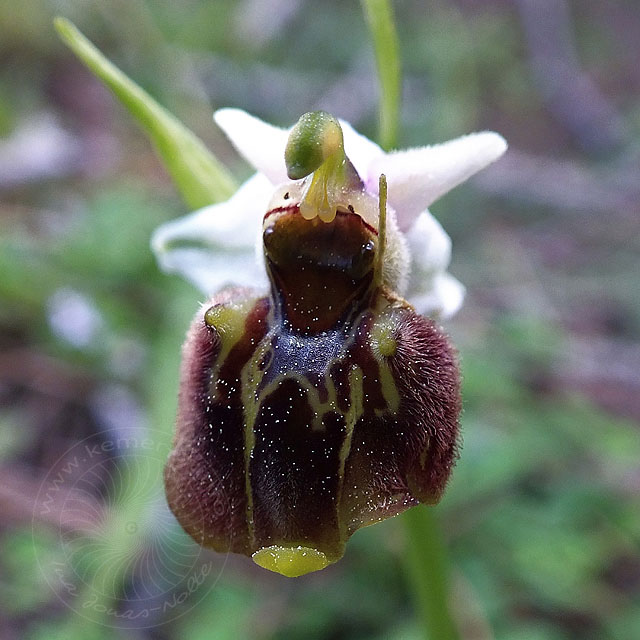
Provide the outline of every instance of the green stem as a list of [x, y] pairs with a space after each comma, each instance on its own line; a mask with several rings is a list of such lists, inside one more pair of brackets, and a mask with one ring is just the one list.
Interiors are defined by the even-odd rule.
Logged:
[[[417, 608], [422, 620], [425, 637], [429, 640], [457, 640], [459, 635], [451, 615], [448, 560], [435, 509], [420, 506], [408, 510], [403, 516], [407, 538], [407, 570], [411, 579]], [[390, 0], [361, 0], [374, 44], [380, 87], [380, 121], [379, 142], [383, 148], [390, 149], [396, 145], [401, 97], [401, 74], [398, 39]]]
[[419, 506], [410, 509], [403, 514], [403, 517], [407, 539], [407, 568], [413, 587], [414, 596], [422, 621], [426, 640], [456, 640], [460, 637], [450, 611], [450, 589], [448, 559], [445, 545], [439, 525], [436, 510], [432, 507]]
[[373, 41], [381, 93], [379, 119], [379, 142], [384, 149], [389, 150], [397, 144], [397, 137], [401, 91], [401, 71], [398, 40], [391, 2], [387, 0], [361, 0]]

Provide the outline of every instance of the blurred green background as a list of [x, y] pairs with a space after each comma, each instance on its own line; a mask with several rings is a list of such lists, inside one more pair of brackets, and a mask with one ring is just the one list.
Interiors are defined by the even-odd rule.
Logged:
[[[172, 433], [181, 339], [201, 295], [186, 283], [158, 272], [147, 242], [157, 224], [187, 212], [146, 140], [126, 113], [57, 39], [50, 21], [56, 13], [70, 18], [121, 68], [199, 134], [240, 179], [250, 174], [210, 119], [213, 108], [236, 105], [279, 125], [290, 125], [303, 112], [321, 107], [352, 122], [361, 132], [375, 136], [378, 98], [373, 52], [360, 6], [357, 2], [286, 0], [29, 0], [19, 3], [0, 0], [0, 638], [363, 639], [423, 637], [406, 574], [405, 538], [398, 518], [356, 533], [340, 564], [293, 581], [265, 572], [244, 558], [218, 556], [196, 548], [168, 514], [158, 480]], [[511, 145], [502, 160], [431, 208], [454, 240], [452, 271], [469, 289], [464, 309], [445, 325], [459, 348], [464, 378], [463, 451], [448, 492], [438, 509], [452, 564], [453, 610], [465, 640], [636, 640], [640, 635], [640, 8], [635, 0], [431, 0], [394, 2], [404, 69], [400, 147], [427, 144], [485, 128], [501, 132]]]

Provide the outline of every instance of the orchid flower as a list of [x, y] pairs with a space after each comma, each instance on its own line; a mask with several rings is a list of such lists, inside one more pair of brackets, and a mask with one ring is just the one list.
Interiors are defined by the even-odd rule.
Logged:
[[[447, 271], [451, 257], [451, 240], [428, 208], [433, 202], [501, 156], [506, 149], [506, 142], [499, 134], [492, 132], [474, 133], [442, 144], [386, 153], [378, 145], [356, 131], [350, 124], [341, 120], [345, 151], [363, 182], [367, 192], [377, 197], [379, 175], [385, 174], [388, 185], [388, 205], [393, 214], [409, 255], [409, 265], [397, 289], [420, 314], [447, 318], [462, 306], [464, 286]], [[152, 246], [162, 269], [181, 275], [209, 296], [226, 286], [268, 287], [262, 256], [262, 218], [277, 186], [288, 180], [283, 158], [290, 130], [278, 128], [260, 120], [239, 109], [226, 108], [215, 112], [214, 119], [238, 151], [257, 170], [228, 201], [206, 207], [158, 228], [152, 238]]]
[[[175, 442], [164, 472], [168, 504], [185, 530], [199, 543], [212, 549], [249, 555], [259, 566], [292, 577], [321, 569], [343, 556], [346, 541], [357, 529], [395, 515], [419, 503], [435, 504], [440, 499], [454, 464], [458, 448], [459, 376], [455, 353], [447, 337], [433, 321], [421, 315], [402, 296], [409, 287], [421, 312], [451, 314], [462, 303], [462, 286], [445, 272], [450, 258], [450, 240], [425, 208], [433, 199], [501, 153], [505, 144], [497, 134], [484, 133], [432, 148], [389, 155], [326, 112], [305, 113], [290, 131], [279, 130], [236, 110], [223, 110], [215, 116], [237, 147], [259, 170], [228, 202], [206, 208], [158, 230], [152, 241], [165, 268], [177, 270], [213, 296], [196, 312], [184, 344]], [[248, 260], [256, 234], [262, 260]]]
[[[357, 530], [422, 503], [435, 504], [440, 499], [456, 460], [461, 402], [459, 375], [454, 347], [431, 316], [446, 317], [455, 313], [463, 301], [464, 287], [447, 272], [451, 254], [451, 240], [427, 209], [434, 201], [503, 154], [507, 144], [497, 133], [476, 133], [439, 145], [389, 153], [324, 111], [304, 115], [290, 130], [276, 128], [234, 108], [216, 112], [215, 120], [257, 172], [225, 202], [206, 207], [157, 229], [151, 243], [163, 269], [183, 275], [209, 296], [194, 316], [184, 344], [175, 437], [164, 475], [168, 504], [182, 526], [199, 544], [220, 551], [248, 555], [260, 566], [292, 578], [321, 569], [342, 558], [348, 538]], [[196, 138], [112, 65], [69, 23], [60, 19], [55, 23], [63, 38], [121, 99], [149, 132], [181, 192], [197, 206], [231, 190], [229, 175]]]

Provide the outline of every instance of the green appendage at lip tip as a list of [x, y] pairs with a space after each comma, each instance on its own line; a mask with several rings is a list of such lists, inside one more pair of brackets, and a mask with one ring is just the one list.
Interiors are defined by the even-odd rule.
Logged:
[[286, 577], [297, 577], [326, 568], [331, 562], [325, 553], [313, 548], [301, 546], [294, 547], [274, 546], [265, 547], [256, 552], [252, 556], [253, 561], [260, 567], [280, 574]]

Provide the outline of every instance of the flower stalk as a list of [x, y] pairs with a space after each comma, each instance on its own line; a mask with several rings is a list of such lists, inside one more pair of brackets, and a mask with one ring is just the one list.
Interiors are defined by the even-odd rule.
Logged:
[[445, 544], [438, 519], [437, 510], [433, 507], [418, 506], [405, 512], [402, 517], [406, 538], [406, 552], [405, 565], [412, 587], [413, 595], [423, 628], [425, 640], [458, 640], [460, 637], [451, 612], [450, 568]]
[[401, 71], [398, 39], [393, 12], [390, 0], [363, 0], [362, 4], [373, 41], [380, 89], [379, 130], [378, 140], [383, 149], [388, 150], [394, 147], [397, 143], [397, 137], [401, 96]]
[[[415, 602], [427, 640], [456, 640], [459, 636], [450, 611], [450, 596], [448, 559], [436, 512], [432, 508], [422, 507], [407, 510], [402, 516], [407, 542], [407, 552], [406, 565], [412, 585]], [[386, 150], [396, 147], [401, 99], [401, 73], [397, 33], [390, 0], [363, 0], [362, 4], [373, 39], [380, 87], [379, 132], [379, 143]]]

